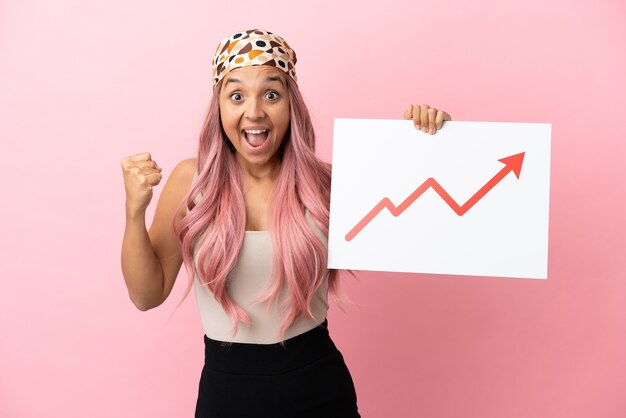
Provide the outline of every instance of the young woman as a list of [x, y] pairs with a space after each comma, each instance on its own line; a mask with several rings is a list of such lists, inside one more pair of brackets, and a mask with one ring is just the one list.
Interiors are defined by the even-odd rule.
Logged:
[[[280, 36], [258, 28], [237, 33], [221, 40], [213, 61], [213, 96], [200, 138], [198, 156], [178, 163], [162, 191], [149, 233], [145, 226], [145, 211], [152, 197], [152, 187], [160, 183], [162, 170], [147, 152], [123, 158], [127, 221], [122, 250], [122, 268], [130, 298], [141, 311], [159, 306], [168, 296], [184, 261], [190, 279], [185, 297], [193, 285], [205, 332], [205, 362], [200, 379], [196, 417], [359, 417], [355, 388], [343, 358], [330, 337], [327, 327], [328, 294], [338, 296], [337, 273], [326, 268], [331, 168], [315, 156], [315, 135], [306, 105], [298, 89], [295, 71], [296, 53]], [[449, 117], [448, 113], [426, 106], [410, 106], [403, 118], [413, 120], [417, 129], [434, 134]]]

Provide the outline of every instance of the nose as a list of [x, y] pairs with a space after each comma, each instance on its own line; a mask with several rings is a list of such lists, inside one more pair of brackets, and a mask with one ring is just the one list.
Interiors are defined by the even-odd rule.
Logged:
[[246, 102], [247, 105], [245, 111], [245, 116], [250, 119], [261, 119], [265, 117], [265, 113], [262, 101], [258, 99], [251, 99]]

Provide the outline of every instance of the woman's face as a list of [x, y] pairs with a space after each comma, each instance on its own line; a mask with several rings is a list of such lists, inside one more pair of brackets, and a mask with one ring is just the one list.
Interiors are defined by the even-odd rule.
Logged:
[[220, 103], [220, 117], [225, 132], [235, 148], [238, 161], [247, 169], [256, 171], [276, 168], [280, 163], [278, 152], [289, 127], [290, 119], [290, 106], [286, 80], [283, 72], [273, 67], [263, 65], [258, 66], [242, 67], [230, 72], [224, 77], [219, 99]]

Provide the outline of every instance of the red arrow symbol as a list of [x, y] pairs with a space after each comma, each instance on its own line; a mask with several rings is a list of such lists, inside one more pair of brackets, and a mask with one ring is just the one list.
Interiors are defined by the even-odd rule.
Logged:
[[433, 177], [429, 178], [425, 181], [409, 196], [398, 206], [394, 205], [389, 198], [385, 197], [360, 221], [352, 229], [345, 237], [346, 241], [350, 241], [366, 226], [385, 208], [389, 210], [393, 216], [397, 217], [402, 213], [430, 187], [439, 194], [442, 199], [461, 217], [484, 196], [511, 171], [519, 178], [525, 153], [523, 152], [497, 160], [505, 164], [503, 168], [471, 197], [465, 204], [459, 205], [444, 189]]

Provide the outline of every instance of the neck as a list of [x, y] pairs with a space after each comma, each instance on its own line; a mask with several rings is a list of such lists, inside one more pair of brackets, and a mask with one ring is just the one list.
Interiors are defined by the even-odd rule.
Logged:
[[261, 181], [272, 181], [276, 179], [280, 170], [281, 162], [277, 155], [275, 158], [262, 165], [252, 164], [240, 158], [237, 159], [243, 170], [244, 177], [248, 180]]

